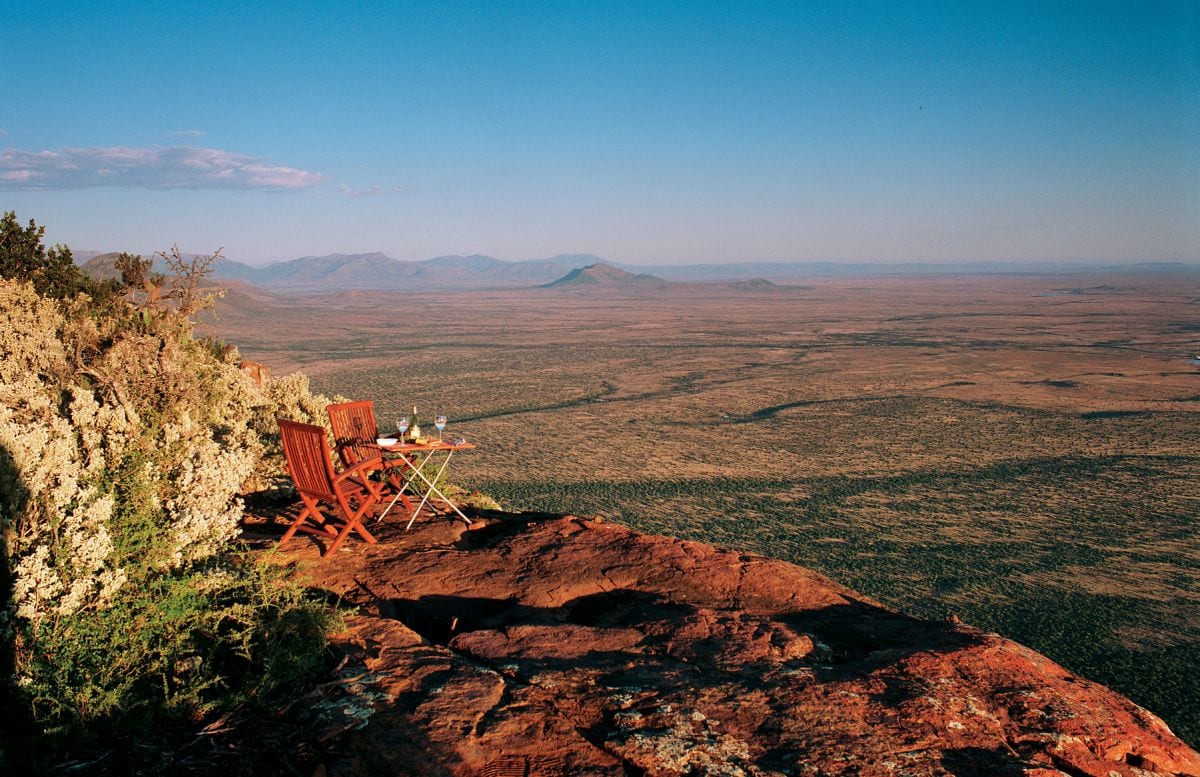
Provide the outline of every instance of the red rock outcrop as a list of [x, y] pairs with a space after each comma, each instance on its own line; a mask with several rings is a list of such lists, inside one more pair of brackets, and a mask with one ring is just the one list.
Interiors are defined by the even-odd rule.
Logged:
[[469, 531], [433, 520], [407, 533], [385, 526], [378, 546], [352, 545], [326, 559], [301, 545], [287, 555], [310, 559], [313, 581], [362, 605], [343, 638], [351, 655], [339, 692], [324, 711], [332, 730], [354, 729], [337, 756], [322, 765], [328, 775], [1033, 775], [1116, 776], [1200, 775], [1200, 755], [1175, 738], [1161, 720], [1122, 697], [1011, 641], [956, 623], [908, 618], [802, 567], [691, 542], [643, 535], [618, 526], [567, 517], [522, 523], [501, 520]]
[[239, 369], [251, 379], [257, 387], [263, 388], [270, 379], [271, 372], [269, 367], [260, 363], [249, 360], [241, 360], [238, 365]]

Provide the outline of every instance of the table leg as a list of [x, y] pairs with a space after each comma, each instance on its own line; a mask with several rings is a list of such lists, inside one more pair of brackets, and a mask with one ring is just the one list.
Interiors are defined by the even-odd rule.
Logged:
[[385, 509], [375, 520], [382, 520], [390, 511], [406, 489], [410, 488], [418, 478], [425, 484], [426, 489], [419, 504], [413, 512], [406, 526], [406, 531], [410, 529], [421, 511], [430, 500], [431, 496], [435, 494], [462, 520], [469, 526], [471, 521], [454, 502], [450, 499], [435, 485], [447, 467], [453, 455], [454, 450], [446, 450], [447, 456], [438, 469], [432, 481], [426, 477], [422, 468], [427, 465], [437, 450], [430, 450], [418, 464], [401, 453], [400, 457], [412, 472]]
[[399, 501], [403, 493], [403, 485], [397, 491], [397, 493], [389, 503], [383, 512], [374, 518], [375, 522], [382, 521], [394, 506], [397, 501]]
[[[435, 492], [445, 501], [449, 502], [442, 493], [436, 486], [438, 480], [448, 465], [453, 454], [453, 450], [447, 451], [447, 455], [431, 482], [420, 469], [415, 472], [425, 483], [428, 487], [419, 505], [413, 514], [406, 528], [406, 532], [415, 521], [420, 511], [429, 500], [430, 496]], [[460, 512], [456, 506], [451, 505], [455, 510], [469, 525], [470, 521]]]
[[[382, 513], [375, 518], [375, 521], [381, 521], [390, 511], [395, 504], [401, 497], [405, 489], [409, 488], [416, 478], [416, 474], [410, 474], [403, 484], [398, 489], [397, 494], [391, 501]], [[429, 451], [421, 462], [417, 464], [403, 454], [398, 454], [398, 458], [405, 462], [408, 468], [415, 473], [420, 473], [420, 468], [426, 465], [433, 455], [433, 451]]]
[[439, 489], [435, 485], [431, 485], [430, 489], [432, 493], [436, 493], [439, 498], [451, 509], [469, 526], [472, 524], [471, 519], [467, 517], [455, 503], [451, 500]]

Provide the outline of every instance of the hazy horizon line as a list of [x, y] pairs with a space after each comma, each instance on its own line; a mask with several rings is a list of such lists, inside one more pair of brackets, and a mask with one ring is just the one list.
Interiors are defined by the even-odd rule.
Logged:
[[[254, 268], [263, 268], [304, 259], [321, 259], [335, 256], [358, 257], [378, 254], [390, 260], [405, 263], [423, 263], [440, 259], [482, 257], [512, 264], [547, 261], [569, 257], [593, 257], [600, 263], [634, 267], [673, 267], [741, 265], [862, 265], [888, 267], [921, 266], [986, 266], [997, 265], [1020, 266], [1039, 265], [1048, 266], [1117, 267], [1136, 265], [1167, 265], [1200, 266], [1200, 256], [1190, 259], [1136, 258], [1114, 259], [988, 259], [982, 258], [905, 260], [873, 259], [733, 259], [713, 261], [632, 261], [608, 258], [587, 251], [561, 252], [545, 256], [510, 259], [482, 252], [438, 254], [421, 259], [401, 259], [379, 250], [354, 252], [335, 251], [325, 254], [306, 254], [285, 259], [245, 260], [222, 253], [224, 259]], [[68, 245], [73, 255], [87, 255], [92, 256], [122, 252], [117, 250], [78, 249]], [[206, 255], [214, 251], [182, 251], [190, 255]], [[143, 257], [154, 256], [159, 250], [138, 253]]]

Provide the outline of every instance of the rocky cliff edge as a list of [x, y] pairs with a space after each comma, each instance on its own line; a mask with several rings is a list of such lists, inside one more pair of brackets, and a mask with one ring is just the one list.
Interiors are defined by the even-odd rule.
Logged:
[[353, 543], [323, 559], [311, 543], [294, 542], [283, 557], [302, 560], [313, 583], [361, 606], [338, 641], [347, 658], [336, 681], [314, 695], [308, 713], [334, 745], [317, 772], [329, 775], [971, 775], [1094, 776], [1200, 775], [1200, 757], [1147, 710], [1014, 642], [958, 623], [909, 618], [802, 567], [693, 542], [643, 535], [620, 526], [572, 517], [493, 518], [471, 531], [436, 518], [407, 531], [385, 525], [378, 546]]

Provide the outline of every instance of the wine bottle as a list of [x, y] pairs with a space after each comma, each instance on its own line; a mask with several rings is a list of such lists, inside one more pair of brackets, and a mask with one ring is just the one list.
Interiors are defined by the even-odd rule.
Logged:
[[413, 406], [410, 429], [409, 430], [411, 437], [414, 440], [418, 439], [421, 435], [421, 430], [418, 422], [417, 413], [417, 407]]

